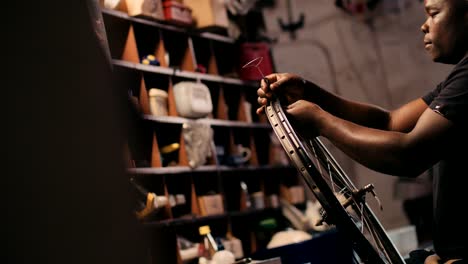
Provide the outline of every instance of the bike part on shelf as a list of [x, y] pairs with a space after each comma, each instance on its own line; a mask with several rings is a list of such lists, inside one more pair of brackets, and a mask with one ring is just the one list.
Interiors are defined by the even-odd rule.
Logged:
[[184, 81], [176, 83], [173, 87], [173, 89], [177, 113], [182, 117], [191, 118], [200, 118], [208, 116], [212, 112], [213, 108], [212, 101], [209, 89], [206, 85], [200, 82]]
[[357, 189], [322, 142], [317, 138], [308, 139], [298, 134], [288, 120], [279, 101], [275, 98], [264, 108], [267, 118], [280, 142], [292, 162], [304, 179], [310, 189], [322, 206], [321, 214], [322, 218], [317, 224], [327, 223], [329, 225], [335, 225], [339, 231], [344, 233], [352, 242], [354, 263], [391, 264], [401, 264], [405, 263], [402, 257], [367, 203], [365, 199], [368, 192], [372, 194], [379, 202], [371, 183], [360, 189]]

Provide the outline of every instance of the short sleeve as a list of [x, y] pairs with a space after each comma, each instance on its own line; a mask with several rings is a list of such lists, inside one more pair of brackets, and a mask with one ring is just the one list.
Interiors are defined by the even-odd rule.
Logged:
[[436, 88], [428, 93], [422, 97], [423, 101], [429, 106], [432, 102], [437, 96], [439, 94], [442, 87], [442, 83], [439, 83]]
[[457, 65], [445, 81], [438, 85], [438, 87], [426, 95], [422, 98], [428, 105], [431, 109], [457, 124], [465, 126], [468, 124], [462, 124], [467, 122], [468, 112], [468, 60], [464, 60], [466, 63]]

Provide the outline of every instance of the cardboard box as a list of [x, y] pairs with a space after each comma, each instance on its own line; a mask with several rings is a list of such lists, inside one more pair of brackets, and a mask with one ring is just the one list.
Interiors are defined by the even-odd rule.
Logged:
[[221, 195], [219, 194], [214, 194], [216, 195], [212, 195], [200, 196], [198, 199], [200, 210], [200, 212], [202, 216], [215, 215], [223, 214], [224, 213], [223, 200]]
[[165, 1], [163, 5], [164, 5], [164, 16], [166, 21], [169, 21], [178, 24], [190, 26], [193, 22], [192, 16], [192, 12], [191, 8], [177, 1]]
[[291, 195], [291, 203], [294, 204], [298, 204], [303, 203], [305, 202], [305, 198], [304, 187], [302, 186], [291, 186], [289, 189], [289, 191]]
[[[142, 16], [162, 20], [164, 19], [162, 0], [120, 0], [117, 6], [113, 9], [125, 12], [130, 16]], [[101, 0], [106, 7], [105, 1]]]
[[184, 4], [192, 9], [192, 15], [195, 22], [197, 28], [216, 27], [228, 28], [229, 24], [226, 7], [223, 1], [215, 0], [184, 0]]

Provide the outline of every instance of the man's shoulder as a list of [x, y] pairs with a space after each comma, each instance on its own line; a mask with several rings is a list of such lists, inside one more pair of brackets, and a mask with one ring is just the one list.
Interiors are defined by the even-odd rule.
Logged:
[[465, 56], [464, 58], [457, 63], [449, 74], [444, 82], [446, 84], [448, 84], [454, 81], [459, 82], [468, 82], [468, 56]]
[[467, 70], [468, 72], [468, 54], [463, 58], [455, 65], [454, 70], [459, 69], [466, 72]]

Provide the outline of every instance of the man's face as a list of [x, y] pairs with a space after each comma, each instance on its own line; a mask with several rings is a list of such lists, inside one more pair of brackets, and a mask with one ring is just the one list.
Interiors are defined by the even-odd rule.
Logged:
[[425, 48], [435, 62], [440, 62], [444, 63], [455, 64], [466, 54], [468, 45], [467, 38], [467, 22], [466, 7], [463, 2], [463, 0], [425, 0], [424, 2], [427, 19], [421, 27], [422, 32], [424, 33], [424, 42]]

